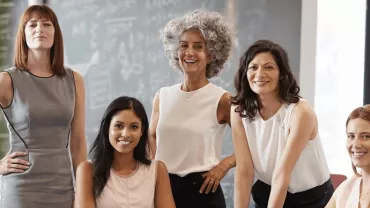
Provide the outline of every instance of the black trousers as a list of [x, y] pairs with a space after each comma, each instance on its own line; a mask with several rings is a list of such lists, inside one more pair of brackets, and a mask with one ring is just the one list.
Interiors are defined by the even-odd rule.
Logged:
[[[283, 208], [324, 208], [329, 201], [331, 197], [334, 192], [334, 188], [330, 179], [321, 185], [305, 191], [292, 194], [288, 192], [284, 204]], [[267, 208], [267, 204], [268, 202], [271, 189], [271, 186], [259, 180], [252, 186], [252, 195], [254, 200], [256, 204], [256, 208]]]
[[211, 190], [208, 194], [202, 193], [201, 195], [199, 192], [204, 180], [202, 177], [202, 173], [192, 173], [182, 177], [173, 174], [169, 174], [171, 185], [173, 195], [176, 206], [176, 208], [226, 208], [226, 204], [223, 192], [220, 185], [213, 194]]

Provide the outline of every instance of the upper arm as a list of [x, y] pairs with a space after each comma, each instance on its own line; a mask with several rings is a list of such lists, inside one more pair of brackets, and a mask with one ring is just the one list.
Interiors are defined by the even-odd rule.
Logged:
[[166, 167], [164, 163], [160, 161], [158, 161], [157, 168], [157, 174], [155, 192], [155, 207], [158, 208], [174, 208], [175, 206], [174, 200], [172, 194], [170, 182], [168, 172]]
[[333, 195], [330, 200], [326, 206], [324, 207], [327, 208], [336, 208], [336, 201]]
[[4, 108], [8, 107], [11, 104], [13, 97], [12, 81], [10, 75], [6, 72], [0, 72], [0, 105]]
[[153, 105], [150, 124], [149, 130], [150, 132], [150, 137], [153, 143], [154, 141], [155, 143], [156, 135], [156, 130], [159, 118], [159, 95], [160, 91], [157, 91], [157, 92], [153, 100]]
[[73, 165], [75, 170], [79, 164], [79, 163], [87, 159], [87, 155], [85, 131], [85, 93], [84, 82], [82, 77], [78, 72], [74, 72], [75, 87], [76, 91], [75, 96], [75, 107], [71, 127], [70, 145]]
[[232, 105], [230, 115], [233, 143], [234, 147], [237, 166], [236, 166], [238, 171], [239, 170], [243, 172], [244, 173], [254, 173], [254, 168], [252, 159], [245, 130], [240, 116], [239, 113], [235, 112], [236, 106]]
[[230, 101], [231, 95], [229, 92], [227, 92], [223, 94], [219, 102], [217, 109], [217, 118], [219, 123], [221, 124], [226, 123], [230, 125], [230, 113], [231, 105]]
[[78, 137], [75, 139], [85, 139], [85, 90], [83, 77], [78, 73], [76, 72], [72, 72], [74, 73], [75, 87], [76, 90], [74, 116], [73, 116], [71, 133], [71, 137]]
[[75, 196], [76, 194], [75, 203], [76, 207], [95, 207], [95, 199], [93, 189], [93, 167], [90, 161], [84, 161], [79, 165], [77, 169], [76, 180], [76, 191]]
[[296, 163], [308, 142], [312, 135], [316, 127], [317, 123], [316, 116], [314, 112], [307, 102], [299, 102], [293, 109], [290, 119], [289, 124], [289, 134], [286, 140], [286, 144], [279, 162], [274, 172], [274, 176], [283, 176], [290, 179], [290, 175]]

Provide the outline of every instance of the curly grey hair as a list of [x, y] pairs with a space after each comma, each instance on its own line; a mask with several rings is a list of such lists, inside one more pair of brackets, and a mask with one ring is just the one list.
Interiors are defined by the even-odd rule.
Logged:
[[170, 20], [165, 27], [160, 30], [160, 35], [164, 45], [165, 54], [169, 60], [171, 66], [176, 69], [180, 69], [179, 60], [177, 52], [179, 47], [179, 37], [187, 30], [193, 28], [197, 28], [205, 39], [208, 52], [211, 58], [211, 62], [207, 65], [206, 74], [207, 78], [213, 77], [219, 74], [224, 67], [225, 63], [231, 54], [231, 50], [234, 44], [234, 32], [230, 24], [226, 20], [224, 16], [217, 12], [212, 12], [205, 10], [195, 10], [180, 17]]

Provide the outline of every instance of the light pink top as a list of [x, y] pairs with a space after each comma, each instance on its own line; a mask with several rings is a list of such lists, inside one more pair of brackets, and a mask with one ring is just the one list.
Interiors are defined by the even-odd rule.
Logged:
[[96, 202], [98, 208], [108, 208], [112, 207], [117, 208], [154, 208], [154, 197], [155, 193], [156, 177], [157, 161], [152, 161], [151, 165], [145, 165], [140, 163], [135, 171], [130, 175], [125, 176], [119, 174], [111, 168], [110, 172], [110, 176], [105, 187]]
[[354, 176], [341, 183], [334, 193], [334, 197], [336, 202], [336, 208], [358, 208], [359, 196], [359, 192], [361, 180], [361, 177]]

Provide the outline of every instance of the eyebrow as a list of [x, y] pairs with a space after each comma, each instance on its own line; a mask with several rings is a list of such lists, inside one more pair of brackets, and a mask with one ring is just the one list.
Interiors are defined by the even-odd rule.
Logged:
[[[43, 19], [40, 21], [44, 22], [49, 22], [50, 21], [51, 23], [51, 20]], [[33, 22], [31, 23], [37, 22], [40, 20], [30, 20], [27, 22]]]
[[[276, 63], [270, 62], [266, 62], [268, 63], [264, 63], [263, 65], [271, 64], [274, 65], [278, 65]], [[249, 64], [254, 65], [259, 65], [256, 63], [250, 62], [252, 63]]]
[[[124, 124], [124, 122], [117, 120], [114, 122], [117, 123]], [[132, 124], [139, 124], [141, 122], [135, 122], [137, 121], [130, 123]]]
[[[206, 44], [204, 42], [200, 41], [198, 42], [194, 42], [192, 43], [202, 44]], [[184, 41], [180, 40], [180, 43], [184, 42], [182, 43], [188, 43], [188, 41]]]

